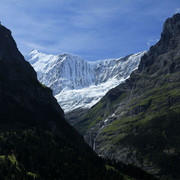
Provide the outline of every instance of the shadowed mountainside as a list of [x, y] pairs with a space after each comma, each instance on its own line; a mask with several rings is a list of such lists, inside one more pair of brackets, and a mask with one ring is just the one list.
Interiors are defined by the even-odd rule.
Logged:
[[74, 127], [83, 134], [86, 141], [98, 154], [104, 157], [121, 161], [128, 164], [132, 164], [142, 168], [148, 172], [162, 178], [179, 179], [180, 177], [179, 171], [180, 165], [180, 80], [180, 14], [176, 14], [171, 18], [167, 19], [164, 25], [160, 40], [156, 45], [152, 46], [148, 52], [142, 57], [139, 67], [131, 75], [126, 81], [110, 91], [94, 106], [82, 117], [74, 123]]
[[13, 179], [11, 180], [20, 179], [84, 179], [129, 179], [129, 175], [137, 179], [141, 178], [142, 179], [147, 178], [152, 179], [154, 178], [141, 170], [134, 167], [128, 167], [123, 164], [119, 164], [108, 162], [97, 156], [92, 150], [84, 141], [74, 128], [73, 128], [65, 121], [63, 112], [52, 94], [52, 90], [39, 83], [35, 72], [28, 62], [25, 61], [24, 58], [18, 50], [16, 44], [11, 35], [11, 33], [8, 29], [1, 25], [0, 26], [0, 176], [2, 180]]

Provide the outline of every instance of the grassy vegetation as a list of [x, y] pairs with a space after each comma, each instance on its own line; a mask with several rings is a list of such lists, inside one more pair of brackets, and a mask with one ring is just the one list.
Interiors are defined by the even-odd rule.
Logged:
[[[108, 137], [111, 135], [115, 135], [113, 143], [114, 142], [118, 142], [118, 139], [122, 139], [125, 135], [131, 133], [130, 131], [135, 131], [141, 126], [145, 125], [152, 120], [158, 118], [156, 117], [165, 116], [166, 113], [172, 111], [178, 113], [180, 108], [179, 104], [169, 102], [170, 100], [179, 96], [180, 96], [180, 83], [178, 82], [172, 82], [174, 83], [165, 84], [164, 86], [160, 87], [156, 87], [144, 93], [143, 96], [132, 99], [131, 104], [129, 104], [129, 111], [133, 111], [134, 113], [134, 110], [138, 109], [137, 112], [130, 116], [125, 115], [125, 116], [120, 118], [120, 119], [115, 120], [104, 129], [103, 130], [103, 131]], [[118, 131], [118, 135], [116, 135], [117, 133]], [[108, 139], [112, 139], [114, 138], [110, 138]]]
[[118, 145], [126, 147], [126, 146], [130, 147], [136, 151], [138, 159], [141, 159], [145, 162], [151, 163], [155, 164], [162, 169], [163, 178], [169, 178], [180, 179], [179, 171], [180, 165], [179, 156], [180, 158], [180, 120], [180, 107], [179, 103], [180, 93], [180, 82], [176, 81], [169, 83], [164, 83], [156, 86], [147, 90], [142, 89], [140, 93], [132, 97], [128, 104], [126, 102], [126, 107], [127, 113], [122, 115], [107, 126], [102, 130], [103, 136], [101, 137], [101, 141], [105, 141], [107, 145], [108, 144], [115, 145], [114, 147], [118, 148]]
[[[108, 113], [109, 112], [107, 112], [104, 110], [106, 105], [102, 102], [100, 102], [102, 101], [98, 102], [94, 108], [89, 111], [88, 116], [84, 115], [86, 116], [82, 117], [82, 120], [80, 120], [80, 123], [79, 123], [75, 126], [81, 134], [84, 134], [85, 131], [93, 126], [97, 123], [101, 121], [102, 120], [104, 115]], [[97, 116], [95, 115], [98, 114]]]
[[50, 88], [43, 84], [44, 83], [39, 82], [42, 87], [47, 89], [52, 90]]
[[38, 176], [35, 174], [31, 172], [27, 172], [27, 176], [31, 177], [33, 179], [37, 179]]
[[[153, 118], [158, 113], [162, 113], [168, 109], [172, 109], [175, 105], [169, 107], [169, 99], [171, 99], [175, 98], [180, 95], [179, 94], [180, 84], [179, 82], [173, 82], [171, 83], [167, 83], [162, 86], [158, 86], [143, 93], [143, 96], [139, 97], [140, 96], [134, 97], [132, 98], [130, 102], [131, 103], [126, 106], [128, 112], [133, 111], [137, 111], [137, 116], [130, 116], [132, 117], [126, 116], [121, 118], [119, 123], [119, 120], [117, 120], [107, 127], [103, 131], [107, 133], [107, 132], [110, 128], [112, 132], [114, 132], [120, 129], [119, 128], [123, 123], [123, 127], [124, 129], [126, 123], [130, 123], [131, 121], [131, 124], [135, 123], [135, 122], [139, 124], [145, 123]], [[118, 98], [113, 101], [109, 102], [109, 101], [103, 99], [90, 110], [81, 120], [75, 127], [83, 134], [88, 129], [92, 127], [106, 118], [109, 114], [113, 113], [113, 110], [116, 105], [124, 100], [128, 97], [129, 93], [130, 92], [123, 92]], [[143, 112], [147, 111], [145, 116]]]
[[108, 103], [104, 100], [103, 99], [99, 102], [91, 109], [90, 110], [85, 116], [83, 116], [79, 122], [79, 123], [76, 124], [75, 127], [81, 134], [83, 134], [90, 128], [96, 126], [94, 125], [102, 121], [106, 117], [112, 113], [115, 105], [119, 102], [123, 100], [128, 96], [128, 92], [123, 92], [118, 98], [111, 102], [109, 100]]
[[127, 97], [129, 97], [127, 96], [131, 93], [127, 92], [125, 92], [121, 94], [118, 98], [111, 102], [112, 103], [112, 107], [113, 106], [122, 101]]
[[159, 86], [145, 92], [144, 92], [142, 97], [137, 97], [131, 100], [130, 109], [131, 110], [137, 107], [151, 105], [148, 108], [149, 111], [152, 110], [160, 109], [160, 106], [169, 106], [168, 103], [169, 98], [175, 98], [175, 97], [180, 95], [180, 83], [178, 82], [172, 82], [174, 83], [169, 83], [162, 86]]
[[[138, 158], [148, 162], [156, 164], [163, 169], [162, 174], [164, 174], [164, 178], [167, 177], [172, 178], [172, 174], [175, 179], [180, 179], [179, 171], [180, 163], [179, 159], [180, 153], [180, 121], [179, 123], [180, 117], [180, 109], [178, 105], [176, 108], [167, 110], [160, 114], [156, 113], [144, 116], [143, 113], [139, 115], [129, 118], [128, 117], [121, 119], [115, 121], [108, 126], [103, 130], [104, 134], [104, 138], [107, 143], [117, 145], [114, 147], [118, 147], [118, 145], [132, 147], [136, 150]], [[169, 177], [169, 173], [171, 176]]]

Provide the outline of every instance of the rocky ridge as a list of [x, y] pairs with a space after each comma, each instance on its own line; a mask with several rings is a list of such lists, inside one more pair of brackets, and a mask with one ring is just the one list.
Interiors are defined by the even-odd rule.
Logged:
[[164, 25], [161, 37], [158, 43], [150, 48], [150, 49], [141, 59], [138, 69], [134, 71], [126, 81], [108, 92], [101, 100], [101, 101], [89, 110], [82, 118], [78, 119], [78, 123], [74, 125], [84, 136], [85, 139], [89, 144], [100, 156], [121, 161], [128, 164], [133, 164], [142, 168], [150, 173], [163, 178], [177, 179], [180, 177], [178, 167], [180, 167], [180, 149], [179, 145], [180, 111], [179, 112], [180, 106], [180, 14], [176, 14], [171, 18], [167, 19]]
[[98, 102], [108, 91], [118, 85], [122, 82], [129, 77], [130, 73], [138, 66], [141, 58], [145, 52], [139, 53], [121, 58], [117, 59], [99, 60], [101, 61], [90, 62], [86, 61], [80, 57], [68, 54], [52, 55], [48, 55], [40, 52], [34, 49], [30, 54], [25, 57], [27, 61], [31, 63], [31, 64], [37, 72], [38, 77], [39, 81], [52, 89], [55, 96], [61, 106], [66, 113], [79, 108], [88, 109]]

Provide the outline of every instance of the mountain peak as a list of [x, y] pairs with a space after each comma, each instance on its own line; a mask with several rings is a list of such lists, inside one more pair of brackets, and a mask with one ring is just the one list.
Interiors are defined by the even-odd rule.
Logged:
[[[143, 56], [138, 69], [141, 71], [145, 71], [151, 74], [156, 73], [159, 71], [167, 73], [166, 72], [166, 71], [170, 72], [173, 71], [168, 68], [170, 67], [174, 67], [171, 69], [174, 69], [175, 65], [169, 65], [173, 63], [171, 62], [172, 56], [171, 58], [170, 53], [177, 51], [178, 52], [179, 51], [180, 43], [180, 14], [175, 14], [172, 18], [168, 18], [165, 22], [164, 24], [163, 31], [161, 34], [161, 38], [158, 43], [151, 47], [147, 54], [144, 56]], [[170, 56], [168, 57], [170, 58], [165, 61], [163, 59], [159, 58], [160, 55], [164, 55], [165, 53], [167, 57]]]
[[180, 34], [180, 14], [178, 13], [179, 14], [175, 14], [172, 18], [168, 18], [164, 24], [163, 29], [163, 31], [161, 35], [161, 38], [166, 38], [164, 39], [168, 38], [168, 39], [173, 37], [174, 36], [178, 36], [176, 35]]
[[11, 35], [11, 31], [2, 25], [0, 27], [0, 60], [2, 61], [6, 61], [7, 63], [7, 61], [12, 63], [14, 60], [14, 58], [3, 58], [4, 56], [9, 57], [18, 56], [17, 60], [20, 61], [21, 61], [20, 59], [22, 58], [17, 48], [17, 46], [14, 40]]
[[2, 35], [3, 34], [7, 34], [11, 35], [11, 31], [4, 26], [2, 25], [0, 25], [0, 34]]
[[36, 70], [40, 81], [47, 86], [53, 89], [54, 94], [62, 108], [67, 112], [73, 110], [77, 108], [89, 108], [99, 101], [105, 94], [108, 90], [118, 85], [127, 78], [134, 69], [136, 69], [142, 56], [146, 53], [144, 52], [131, 55], [122, 58], [116, 59], [103, 60], [91, 62], [85, 60], [78, 56], [65, 53], [58, 55], [48, 55], [40, 53], [36, 54], [31, 54], [25, 58], [27, 59]]
[[29, 53], [31, 54], [35, 54], [39, 53], [39, 50], [35, 49], [34, 49]]
[[[3, 78], [9, 79], [20, 80], [25, 79], [30, 76], [34, 79], [36, 79], [36, 74], [34, 70], [30, 65], [29, 63], [25, 61], [23, 56], [22, 55], [19, 51], [17, 47], [16, 43], [13, 38], [11, 34], [11, 31], [2, 25], [0, 27], [0, 64], [1, 62], [0, 71], [0, 75], [4, 76], [4, 74], [7, 75]], [[16, 70], [18, 69], [22, 69], [21, 70], [25, 69], [24, 72], [23, 76], [22, 76], [20, 71]], [[5, 67], [7, 68], [5, 72]]]

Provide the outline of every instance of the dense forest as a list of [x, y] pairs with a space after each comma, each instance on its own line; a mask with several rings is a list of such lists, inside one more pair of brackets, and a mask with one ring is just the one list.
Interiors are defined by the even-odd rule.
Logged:
[[85, 179], [101, 179], [105, 180], [112, 179], [131, 179], [132, 177], [135, 179], [155, 179], [150, 175], [138, 168], [132, 166], [128, 166], [121, 163], [111, 162], [113, 161], [104, 160], [96, 155], [89, 147], [86, 152], [83, 147], [76, 147], [70, 142], [61, 138], [57, 135], [49, 131], [40, 129], [33, 130], [29, 129], [27, 130], [22, 130], [14, 132], [5, 132], [0, 134], [0, 175], [1, 179], [68, 179], [78, 179], [76, 180]]

